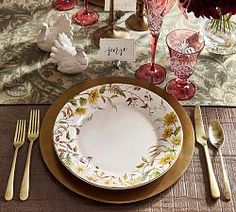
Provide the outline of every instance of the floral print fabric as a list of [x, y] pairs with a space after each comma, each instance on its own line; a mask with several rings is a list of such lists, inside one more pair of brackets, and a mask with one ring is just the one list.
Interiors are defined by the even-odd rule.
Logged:
[[[92, 8], [99, 12], [100, 17], [100, 21], [94, 25], [86, 27], [79, 27], [74, 25], [74, 37], [73, 41], [74, 45], [82, 43], [89, 58], [89, 68], [80, 74], [72, 75], [68, 75], [58, 72], [56, 65], [48, 62], [49, 53], [44, 52], [37, 47], [36, 40], [36, 36], [43, 22], [48, 22], [53, 23], [62, 12], [57, 11], [51, 8], [51, 1], [47, 0], [38, 1], [34, 0], [2, 0], [0, 6], [0, 104], [43, 104], [52, 103], [64, 90], [69, 88], [73, 85], [92, 79], [100, 78], [108, 76], [121, 76], [134, 77], [135, 70], [142, 64], [149, 62], [150, 58], [149, 36], [149, 32], [138, 32], [130, 31], [130, 37], [136, 39], [136, 60], [133, 62], [122, 62], [119, 68], [115, 67], [113, 62], [103, 62], [98, 60], [98, 49], [91, 42], [91, 35], [97, 28], [106, 24], [105, 21], [108, 16], [108, 12], [103, 12], [103, 8], [90, 4]], [[201, 54], [195, 72], [190, 78], [197, 87], [197, 91], [194, 97], [190, 100], [180, 103], [184, 105], [194, 105], [197, 103], [204, 105], [219, 105], [236, 106], [236, 73], [234, 69], [236, 66], [236, 55], [228, 56], [222, 56], [212, 55], [205, 50]], [[200, 24], [200, 20], [190, 16], [188, 21], [184, 18], [176, 7], [173, 11], [165, 16], [161, 31], [157, 49], [156, 61], [167, 69], [167, 79], [161, 84], [157, 86], [164, 88], [169, 80], [175, 77], [174, 73], [170, 69], [169, 55], [165, 40], [167, 34], [172, 30], [179, 28], [190, 28], [198, 31]], [[72, 10], [66, 12], [70, 18], [77, 11], [82, 8], [83, 1], [79, 1], [79, 6]], [[126, 27], [124, 22], [131, 13], [126, 13], [118, 22], [118, 26]]]

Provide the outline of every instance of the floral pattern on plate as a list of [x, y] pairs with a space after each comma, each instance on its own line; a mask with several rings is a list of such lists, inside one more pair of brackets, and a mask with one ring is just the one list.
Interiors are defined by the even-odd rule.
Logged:
[[[171, 106], [159, 96], [149, 90], [132, 85], [115, 83], [113, 84], [107, 84], [93, 87], [82, 92], [65, 104], [59, 113], [56, 120], [53, 134], [54, 146], [57, 154], [64, 166], [76, 176], [85, 181], [93, 185], [104, 188], [113, 189], [124, 189], [137, 187], [148, 183], [158, 178], [168, 171], [177, 159], [180, 153], [182, 147], [183, 133], [181, 124], [177, 115]], [[143, 154], [131, 172], [114, 173], [108, 170], [104, 170], [94, 163], [93, 155], [86, 155], [81, 149], [79, 145], [79, 139], [84, 130], [96, 117], [99, 112], [111, 110], [118, 114], [122, 107], [136, 111], [144, 115], [150, 122], [153, 126], [157, 134], [157, 139], [154, 145], [148, 146], [143, 150]]]

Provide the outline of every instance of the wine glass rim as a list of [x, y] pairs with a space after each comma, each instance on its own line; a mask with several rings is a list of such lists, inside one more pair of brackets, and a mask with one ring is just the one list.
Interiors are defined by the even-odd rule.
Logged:
[[179, 29], [177, 29], [173, 30], [167, 34], [166, 39], [166, 43], [169, 48], [175, 52], [183, 54], [182, 52], [178, 51], [174, 49], [168, 44], [168, 40], [167, 40], [169, 35], [174, 32], [184, 30], [193, 32], [197, 33], [200, 38], [201, 36], [201, 38], [203, 42], [202, 41], [202, 46], [199, 50], [192, 53], [184, 53], [186, 56], [187, 55], [193, 55], [198, 53], [201, 52], [205, 45], [205, 41], [203, 37], [203, 36], [200, 35], [200, 33], [191, 29], [183, 28]]

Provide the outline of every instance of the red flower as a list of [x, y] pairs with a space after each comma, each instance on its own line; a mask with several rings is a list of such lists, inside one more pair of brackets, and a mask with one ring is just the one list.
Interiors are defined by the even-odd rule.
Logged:
[[223, 15], [230, 13], [233, 15], [234, 14], [236, 14], [236, 1], [234, 0], [179, 0], [180, 4], [180, 8], [181, 7], [185, 8], [185, 11], [189, 12], [193, 12], [196, 17], [200, 17], [200, 16], [209, 18], [218, 19]]

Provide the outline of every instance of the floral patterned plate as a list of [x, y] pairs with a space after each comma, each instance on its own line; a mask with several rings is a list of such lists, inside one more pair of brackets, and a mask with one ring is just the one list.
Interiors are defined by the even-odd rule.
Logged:
[[173, 108], [163, 99], [156, 94], [144, 88], [129, 84], [115, 83], [111, 84], [105, 84], [89, 88], [81, 92], [63, 106], [56, 119], [53, 132], [54, 147], [60, 160], [66, 168], [76, 176], [81, 179], [92, 185], [108, 189], [128, 189], [144, 185], [158, 178], [168, 171], [177, 159], [181, 151], [183, 134], [182, 127], [179, 119]]

